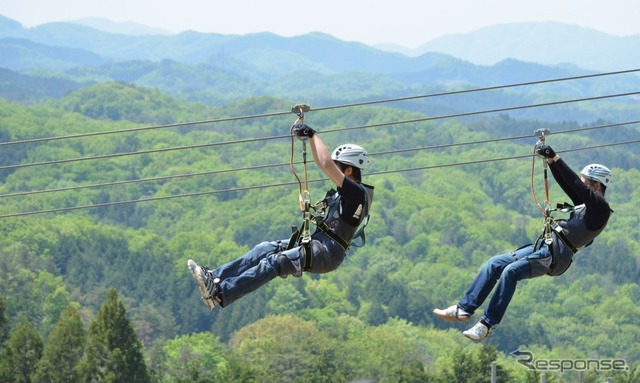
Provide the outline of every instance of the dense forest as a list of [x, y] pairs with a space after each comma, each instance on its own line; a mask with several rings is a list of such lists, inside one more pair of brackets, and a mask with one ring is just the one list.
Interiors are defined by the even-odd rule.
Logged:
[[[587, 124], [518, 119], [499, 113], [476, 118], [428, 119], [425, 114], [385, 105], [346, 107], [308, 112], [305, 121], [319, 131], [329, 147], [352, 141], [369, 149], [372, 165], [363, 178], [377, 189], [365, 247], [353, 249], [337, 272], [276, 280], [227, 308], [208, 311], [200, 300], [185, 263], [189, 257], [211, 267], [235, 258], [263, 240], [288, 238], [291, 225], [299, 224], [298, 187], [288, 165], [292, 152], [289, 128], [296, 116], [287, 111], [298, 101], [264, 96], [248, 98], [220, 107], [183, 101], [149, 88], [108, 82], [76, 90], [61, 98], [28, 105], [0, 100], [0, 181], [0, 317], [2, 352], [0, 375], [1, 381], [308, 382], [342, 382], [363, 379], [379, 382], [489, 382], [491, 362], [496, 362], [499, 381], [538, 382], [542, 372], [550, 382], [575, 381], [578, 371], [530, 370], [510, 353], [522, 349], [542, 360], [623, 360], [626, 370], [584, 370], [586, 381], [637, 382], [640, 376], [640, 236], [636, 230], [640, 223], [639, 127], [603, 119]], [[459, 333], [466, 327], [434, 320], [432, 309], [454, 303], [488, 257], [533, 241], [541, 226], [541, 215], [531, 195], [532, 162], [534, 192], [544, 200], [542, 167], [531, 155], [537, 129], [550, 129], [547, 140], [576, 171], [589, 161], [610, 165], [615, 176], [606, 196], [615, 212], [606, 230], [592, 245], [580, 252], [565, 276], [539, 278], [522, 282], [502, 324], [483, 343], [472, 343]], [[321, 199], [330, 185], [312, 163], [309, 167], [311, 199]], [[584, 107], [596, 114], [637, 108], [637, 104], [605, 102]], [[552, 179], [550, 194], [553, 203], [566, 201]], [[295, 167], [301, 170], [300, 144], [294, 141]]]
[[[168, 38], [123, 36], [60, 23], [29, 29], [0, 16], [0, 222], [0, 382], [404, 382], [489, 382], [492, 370], [499, 382], [605, 382], [640, 383], [640, 111], [637, 70], [597, 74], [572, 65], [550, 67], [511, 59], [485, 67], [433, 52], [413, 59], [316, 34], [288, 39], [266, 34], [239, 37], [185, 33]], [[292, 225], [300, 224], [299, 188], [291, 168], [303, 172], [302, 144], [288, 133], [296, 116], [289, 111], [296, 102], [312, 104], [304, 121], [318, 131], [329, 148], [352, 141], [367, 148], [372, 162], [363, 179], [376, 189], [364, 247], [353, 247], [338, 271], [277, 280], [223, 309], [206, 310], [186, 266], [189, 257], [212, 268], [241, 255], [262, 241], [288, 238]], [[576, 172], [588, 163], [599, 162], [613, 169], [613, 181], [605, 194], [614, 212], [606, 229], [590, 247], [580, 250], [568, 272], [558, 277], [543, 277], [521, 282], [504, 319], [491, 336], [477, 344], [460, 335], [468, 324], [442, 323], [431, 311], [455, 303], [489, 257], [534, 241], [544, 223], [535, 199], [545, 204], [544, 167], [532, 151], [539, 131], [549, 130], [546, 140]], [[315, 203], [332, 185], [310, 160], [308, 171], [310, 197]], [[549, 206], [568, 200], [551, 178]]]

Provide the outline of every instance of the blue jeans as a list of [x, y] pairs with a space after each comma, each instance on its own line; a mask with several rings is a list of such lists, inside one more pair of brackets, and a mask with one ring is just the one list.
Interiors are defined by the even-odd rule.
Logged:
[[551, 254], [547, 246], [543, 244], [540, 249], [534, 252], [534, 245], [528, 245], [509, 253], [498, 255], [490, 258], [468, 289], [464, 296], [457, 305], [472, 315], [485, 300], [493, 288], [498, 284], [481, 320], [493, 327], [500, 323], [515, 292], [517, 282], [523, 279], [535, 278], [547, 274], [551, 263]]
[[[257, 289], [278, 276], [285, 278], [289, 275], [300, 278], [305, 262], [305, 253], [301, 246], [286, 250], [289, 240], [262, 242], [242, 256], [213, 270], [213, 275], [220, 279], [219, 287], [221, 291], [222, 301], [221, 306], [225, 307], [251, 292]], [[310, 269], [305, 271], [317, 273], [325, 273], [336, 269], [342, 262], [345, 256], [345, 251], [331, 239], [322, 233], [317, 233], [312, 236], [312, 263]]]

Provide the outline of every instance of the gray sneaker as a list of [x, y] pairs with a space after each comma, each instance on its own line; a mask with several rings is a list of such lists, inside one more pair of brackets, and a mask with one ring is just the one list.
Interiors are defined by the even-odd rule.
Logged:
[[480, 322], [479, 322], [471, 328], [465, 331], [463, 331], [463, 335], [468, 338], [475, 341], [479, 341], [488, 336], [492, 333], [492, 328], [487, 327], [487, 326]]
[[201, 296], [205, 304], [209, 309], [213, 309], [216, 305], [221, 304], [219, 282], [220, 282], [219, 278], [214, 278], [213, 274], [208, 268], [199, 266], [192, 259], [188, 259], [188, 266], [197, 285], [200, 291]]
[[453, 305], [445, 309], [437, 309], [433, 310], [434, 314], [442, 319], [449, 321], [467, 322], [470, 318], [471, 314], [465, 311], [457, 305]]

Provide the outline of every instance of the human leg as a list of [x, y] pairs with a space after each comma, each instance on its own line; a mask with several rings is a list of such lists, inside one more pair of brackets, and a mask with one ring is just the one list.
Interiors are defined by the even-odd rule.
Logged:
[[[243, 285], [249, 284], [249, 279], [258, 276], [255, 281], [257, 287], [249, 289], [252, 291], [256, 288], [265, 283], [264, 276], [268, 276], [271, 267], [266, 262], [267, 258], [281, 251], [287, 247], [288, 240], [280, 241], [262, 242], [240, 257], [221, 266], [214, 270], [198, 265], [192, 259], [188, 260], [188, 266], [199, 289], [204, 302], [211, 310], [217, 305], [225, 306], [235, 300], [247, 293], [245, 288], [236, 293], [238, 284]], [[241, 279], [237, 279], [237, 277], [244, 275], [244, 284]], [[225, 287], [228, 289], [228, 293], [222, 292]], [[225, 295], [229, 296], [223, 301]], [[267, 281], [273, 279], [268, 277]]]
[[258, 244], [242, 256], [219, 267], [212, 271], [214, 276], [223, 280], [227, 278], [240, 275], [245, 271], [258, 265], [260, 261], [269, 255], [283, 251], [288, 246], [288, 240], [284, 240], [282, 241], [266, 241]]
[[512, 252], [494, 256], [487, 261], [483, 268], [470, 285], [462, 299], [457, 304], [444, 309], [436, 309], [432, 312], [443, 320], [453, 321], [466, 322], [475, 311], [486, 299], [500, 277], [504, 269], [518, 258], [523, 257], [530, 253], [533, 249], [533, 245], [526, 245]]
[[[205, 272], [206, 277], [212, 280], [217, 280], [216, 285], [217, 303], [225, 307], [262, 286], [277, 276], [284, 277], [291, 275], [299, 278], [302, 274], [305, 254], [301, 246], [285, 250], [289, 241], [280, 241], [278, 242], [264, 242], [258, 245], [241, 257], [210, 271]], [[311, 271], [319, 273], [331, 271], [338, 267], [344, 258], [344, 250], [330, 238], [320, 236], [311, 243], [313, 261]], [[200, 287], [204, 299], [208, 290], [202, 290], [206, 287]], [[198, 286], [205, 284], [206, 280]], [[209, 302], [205, 298], [205, 303]]]
[[302, 272], [300, 263], [302, 258], [301, 255], [302, 250], [299, 246], [294, 248], [274, 253], [273, 252], [260, 256], [259, 262], [251, 267], [243, 269], [240, 274], [226, 277], [220, 281], [220, 286], [221, 306], [225, 307], [249, 293], [254, 291], [273, 279], [278, 276], [285, 277], [288, 275], [301, 276]]
[[480, 321], [473, 327], [463, 332], [466, 337], [473, 340], [478, 341], [488, 336], [492, 333], [493, 327], [500, 323], [515, 292], [516, 287], [518, 280], [533, 278], [544, 275], [548, 272], [551, 261], [551, 253], [545, 244], [542, 248], [530, 253], [526, 252], [514, 253], [514, 257], [516, 260], [504, 268], [496, 289]]
[[308, 271], [319, 274], [330, 272], [336, 270], [342, 263], [345, 257], [345, 250], [336, 242], [325, 234], [321, 233], [316, 235], [312, 241], [312, 257], [311, 267]]
[[519, 259], [525, 257], [533, 251], [533, 245], [528, 245], [513, 252], [497, 255], [489, 259], [483, 268], [468, 288], [465, 294], [458, 304], [466, 312], [473, 314], [478, 307], [482, 305], [498, 281], [502, 276], [504, 270], [508, 266]]
[[310, 248], [310, 253], [309, 255], [303, 247], [298, 250], [289, 250], [281, 252], [277, 258], [278, 272], [279, 276], [285, 278], [289, 275], [296, 277], [301, 276], [302, 270], [305, 266], [306, 257], [312, 257], [309, 269], [303, 271], [320, 274], [330, 272], [336, 270], [343, 261], [345, 256], [345, 252], [343, 248], [331, 238], [322, 233], [314, 235], [311, 241]]
[[490, 335], [494, 326], [500, 322], [515, 291], [516, 285], [519, 280], [529, 277], [531, 271], [530, 262], [526, 258], [518, 259], [513, 258], [516, 260], [504, 267], [497, 285], [498, 285], [481, 319], [471, 328], [463, 332], [463, 335], [472, 340], [478, 341]]
[[527, 259], [521, 259], [505, 267], [496, 288], [482, 318], [485, 323], [491, 326], [497, 325], [501, 320], [515, 292], [516, 286], [519, 280], [527, 278], [530, 274], [531, 268]]
[[551, 262], [551, 254], [547, 247], [543, 246], [542, 248], [529, 254], [516, 254], [516, 260], [504, 268], [496, 289], [489, 303], [481, 320], [489, 326], [494, 326], [500, 323], [514, 294], [518, 281], [545, 275]]

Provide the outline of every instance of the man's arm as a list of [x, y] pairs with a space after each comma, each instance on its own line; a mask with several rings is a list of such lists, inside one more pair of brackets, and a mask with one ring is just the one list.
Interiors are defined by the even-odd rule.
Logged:
[[547, 159], [555, 179], [571, 199], [575, 206], [583, 202], [587, 209], [585, 217], [585, 223], [589, 229], [596, 230], [605, 225], [610, 214], [610, 208], [605, 199], [585, 185], [577, 174], [571, 170], [561, 158], [557, 154], [553, 157]]
[[537, 154], [544, 157], [546, 162], [550, 165], [551, 172], [555, 180], [565, 193], [572, 201], [575, 206], [584, 202], [584, 197], [581, 191], [575, 189], [582, 187], [584, 191], [588, 191], [588, 188], [584, 185], [580, 179], [561, 159], [549, 145], [539, 145], [536, 150]]
[[[585, 197], [583, 192], [588, 192], [588, 188], [584, 185], [578, 176], [568, 167], [564, 161], [563, 162], [557, 154], [553, 159], [548, 159], [550, 169], [555, 180], [565, 193], [572, 201], [573, 205], [578, 205], [584, 202]], [[583, 189], [580, 191], [577, 189]]]
[[334, 162], [331, 157], [331, 156], [324, 143], [317, 132], [308, 138], [315, 163], [331, 180], [337, 187], [342, 187], [345, 176], [338, 166]]

